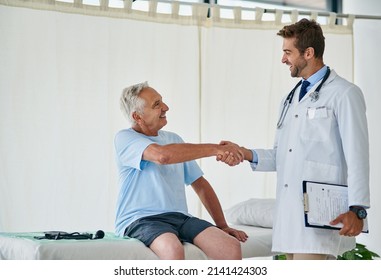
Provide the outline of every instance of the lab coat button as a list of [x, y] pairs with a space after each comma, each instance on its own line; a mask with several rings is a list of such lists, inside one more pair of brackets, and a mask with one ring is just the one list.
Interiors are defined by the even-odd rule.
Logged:
[[288, 186], [288, 184], [285, 184], [284, 187], [287, 188]]
[[297, 115], [296, 113], [295, 118], [298, 118], [298, 114]]
[[289, 152], [292, 152], [292, 149], [289, 149]]

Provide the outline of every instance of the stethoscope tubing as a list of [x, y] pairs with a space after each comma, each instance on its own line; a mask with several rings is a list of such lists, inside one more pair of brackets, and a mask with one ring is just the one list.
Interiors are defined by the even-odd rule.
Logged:
[[[302, 82], [302, 80], [301, 79], [287, 96], [284, 102], [281, 114], [277, 123], [277, 127], [279, 130], [282, 126], [288, 111], [293, 99], [295, 91], [299, 87]], [[324, 83], [328, 78], [331, 72], [329, 67], [327, 67], [327, 70], [324, 76], [322, 81], [313, 93], [310, 94], [312, 102], [316, 102], [319, 98], [319, 94], [320, 90]]]

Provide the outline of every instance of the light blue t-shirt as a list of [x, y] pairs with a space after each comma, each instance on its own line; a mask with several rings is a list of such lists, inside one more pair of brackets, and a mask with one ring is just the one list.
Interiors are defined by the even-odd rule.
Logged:
[[191, 161], [183, 163], [161, 165], [141, 159], [145, 149], [151, 144], [156, 143], [160, 145], [164, 145], [174, 143], [183, 143], [182, 138], [176, 134], [171, 132], [160, 130], [158, 136], [147, 136], [129, 128], [118, 132], [115, 137], [114, 142], [116, 153], [116, 161], [119, 173], [119, 182], [120, 188], [117, 202], [115, 226], [117, 236], [123, 236], [126, 227], [134, 221], [145, 216], [155, 215], [167, 212], [179, 212], [191, 216], [188, 212], [186, 200], [185, 185], [190, 185], [204, 174], [195, 161]]

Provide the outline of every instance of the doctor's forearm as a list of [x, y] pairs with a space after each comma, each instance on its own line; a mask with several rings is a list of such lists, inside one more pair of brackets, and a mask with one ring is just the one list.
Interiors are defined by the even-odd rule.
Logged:
[[250, 162], [254, 161], [253, 160], [253, 156], [252, 151], [244, 147], [241, 147], [241, 152], [242, 152], [244, 156], [244, 160], [246, 160]]

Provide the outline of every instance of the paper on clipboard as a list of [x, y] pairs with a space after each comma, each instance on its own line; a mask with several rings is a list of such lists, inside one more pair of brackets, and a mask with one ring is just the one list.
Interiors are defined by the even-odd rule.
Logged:
[[[305, 227], [313, 227], [333, 229], [339, 230], [343, 226], [342, 224], [332, 225], [328, 223], [341, 214], [347, 212], [349, 208], [348, 203], [348, 190], [347, 186], [307, 181], [303, 181], [303, 186], [305, 221]], [[367, 218], [366, 220], [365, 218], [363, 232], [368, 232]]]

